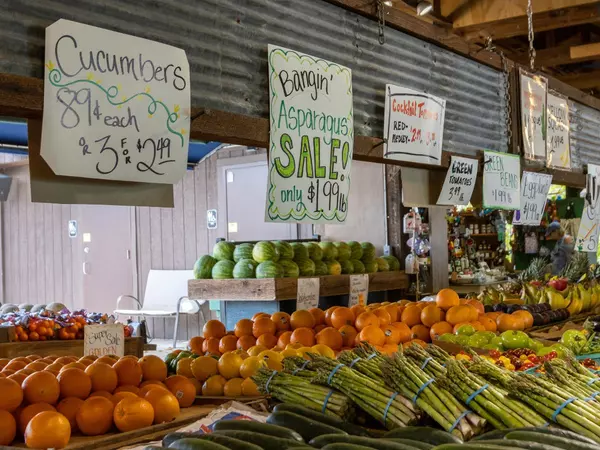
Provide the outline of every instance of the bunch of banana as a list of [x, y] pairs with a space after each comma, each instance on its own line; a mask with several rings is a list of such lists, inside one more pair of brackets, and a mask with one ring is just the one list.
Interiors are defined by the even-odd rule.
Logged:
[[546, 303], [550, 304], [552, 310], [567, 308], [570, 304], [572, 299], [571, 296], [573, 291], [570, 291], [565, 299], [562, 293], [551, 287], [543, 288], [543, 291]]

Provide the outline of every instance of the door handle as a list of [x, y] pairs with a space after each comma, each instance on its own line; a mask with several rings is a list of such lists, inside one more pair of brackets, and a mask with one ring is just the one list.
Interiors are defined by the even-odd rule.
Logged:
[[82, 271], [84, 275], [88, 275], [90, 274], [89, 267], [89, 262], [83, 262], [82, 267]]

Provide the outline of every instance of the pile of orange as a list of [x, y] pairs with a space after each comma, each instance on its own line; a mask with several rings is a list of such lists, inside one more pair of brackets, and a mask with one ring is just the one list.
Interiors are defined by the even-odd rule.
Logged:
[[67, 445], [72, 433], [94, 436], [104, 434], [115, 428], [120, 431], [129, 431], [159, 423], [173, 421], [179, 414], [180, 408], [193, 405], [196, 394], [196, 382], [178, 375], [167, 377], [167, 366], [158, 356], [146, 356], [139, 359], [134, 356], [117, 357], [107, 356], [100, 357], [86, 356], [79, 358], [72, 356], [32, 356], [0, 360], [0, 445], [9, 445], [20, 435], [29, 448], [62, 448]]

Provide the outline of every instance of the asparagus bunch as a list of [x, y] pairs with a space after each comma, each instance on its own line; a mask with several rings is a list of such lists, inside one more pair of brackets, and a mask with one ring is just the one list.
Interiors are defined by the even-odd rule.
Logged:
[[600, 393], [597, 388], [600, 387], [600, 379], [588, 371], [585, 375], [578, 372], [565, 362], [559, 359], [544, 362], [544, 365], [547, 379], [563, 387], [564, 390], [573, 396], [588, 402], [589, 405], [594, 408], [600, 413], [600, 398], [596, 398]]
[[373, 380], [381, 383], [385, 383], [384, 377], [381, 368], [381, 366], [384, 361], [382, 354], [369, 344], [364, 343], [354, 349], [341, 352], [337, 357], [338, 361], [368, 377]]
[[252, 378], [262, 393], [267, 394], [285, 403], [292, 403], [303, 406], [307, 408], [319, 411], [325, 414], [347, 419], [353, 415], [352, 402], [346, 395], [326, 387], [312, 384], [310, 380], [304, 377], [295, 376], [287, 373], [273, 371], [267, 368], [260, 368]]
[[283, 359], [282, 364], [285, 371], [297, 376], [309, 379], [316, 377], [316, 372], [308, 368], [310, 361], [303, 358], [295, 356], [296, 357], [287, 357]]
[[419, 418], [419, 412], [410, 401], [387, 388], [381, 381], [371, 379], [367, 376], [332, 359], [313, 354], [309, 354], [313, 361], [310, 365], [311, 370], [317, 370], [317, 376], [312, 380], [320, 384], [328, 385], [337, 389], [345, 394], [362, 409], [389, 429], [406, 426], [416, 423]]
[[401, 353], [397, 353], [393, 356], [386, 358], [382, 366], [382, 370], [387, 383], [399, 392], [408, 397], [418, 406], [447, 431], [464, 440], [468, 440], [483, 428], [485, 421], [477, 416], [476, 425], [474, 427], [466, 417], [471, 412], [449, 392], [426, 373], [411, 359]]

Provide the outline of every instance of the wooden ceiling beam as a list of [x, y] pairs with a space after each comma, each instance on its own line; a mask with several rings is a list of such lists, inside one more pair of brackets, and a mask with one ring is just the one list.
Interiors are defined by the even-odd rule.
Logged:
[[579, 89], [589, 89], [597, 87], [600, 87], [600, 69], [590, 71], [574, 73], [572, 74], [557, 77], [562, 81], [575, 87]]
[[[533, 16], [533, 27], [536, 32], [552, 30], [590, 23], [596, 23], [600, 22], [600, 0], [587, 4], [536, 13]], [[526, 15], [521, 15], [485, 23], [479, 23], [462, 27], [456, 27], [456, 21], [454, 30], [465, 38], [466, 40], [474, 42], [483, 42], [489, 35], [494, 40], [526, 35], [528, 31]]]
[[[589, 44], [574, 46], [563, 45], [545, 49], [537, 50], [535, 63], [536, 67], [554, 67], [560, 65], [564, 65], [600, 59], [600, 43]], [[527, 54], [522, 54], [515, 58], [516, 62], [526, 65], [528, 64], [528, 58]]]

